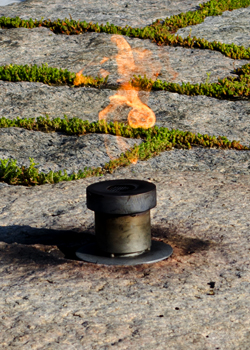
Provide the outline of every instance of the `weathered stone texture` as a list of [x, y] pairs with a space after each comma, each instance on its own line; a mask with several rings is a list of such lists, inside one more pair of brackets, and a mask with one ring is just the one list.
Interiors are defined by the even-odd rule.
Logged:
[[45, 133], [15, 128], [9, 128], [7, 129], [0, 129], [0, 158], [3, 159], [10, 157], [18, 160], [17, 164], [20, 166], [22, 165], [29, 166], [29, 158], [33, 158], [41, 165], [38, 167], [39, 171], [48, 172], [51, 170], [56, 171], [66, 169], [67, 173], [71, 174], [85, 167], [103, 167], [110, 159], [119, 157], [120, 153], [130, 148], [135, 144], [141, 143], [141, 140], [127, 139], [110, 135], [106, 135], [90, 134], [82, 136], [68, 136], [57, 133]]
[[0, 7], [0, 16], [8, 16], [13, 17], [18, 16], [25, 19], [34, 18], [40, 19], [42, 17], [53, 20], [67, 18], [71, 15], [74, 20], [88, 21], [97, 22], [105, 24], [107, 22], [122, 26], [143, 27], [150, 24], [157, 19], [167, 17], [184, 12], [196, 10], [199, 4], [206, 1], [192, 0], [184, 0], [180, 1], [170, 0], [163, 0], [159, 5], [158, 1], [148, 1], [143, 0], [133, 1], [119, 0], [115, 2], [111, 0], [105, 1], [99, 0], [94, 2], [86, 0], [69, 0], [62, 2], [59, 0], [27, 0], [22, 3], [10, 5], [7, 7]]
[[[175, 149], [144, 162], [140, 162], [101, 178], [92, 178], [30, 188], [0, 183], [0, 286], [0, 343], [2, 349], [73, 350], [141, 349], [248, 350], [250, 341], [250, 311], [249, 234], [250, 166], [249, 151], [238, 151], [194, 148], [190, 151]], [[151, 211], [153, 237], [172, 245], [174, 253], [170, 258], [157, 264], [132, 267], [104, 267], [75, 260], [74, 253], [79, 246], [94, 239], [94, 214], [86, 208], [86, 187], [93, 182], [115, 178], [136, 178], [154, 182], [157, 187], [157, 207]], [[0, 64], [43, 64], [68, 69], [76, 72], [85, 67], [84, 73], [96, 75], [103, 69], [110, 72], [110, 82], [131, 77], [131, 72], [125, 77], [119, 74], [116, 61], [117, 47], [108, 34], [87, 33], [79, 36], [56, 35], [43, 27], [32, 30], [22, 29], [0, 30]], [[0, 158], [17, 158], [19, 164], [28, 165], [29, 156], [40, 163], [39, 170], [46, 171], [64, 169], [71, 173], [87, 166], [101, 166], [110, 159], [108, 155], [117, 156], [124, 150], [124, 146], [117, 137], [91, 134], [79, 137], [53, 133], [49, 134], [13, 128], [0, 130]], [[231, 140], [239, 140], [244, 144], [250, 144], [249, 118], [250, 114], [250, 101], [228, 101], [202, 96], [189, 97], [162, 91], [140, 92], [140, 98], [156, 113], [157, 125], [195, 132], [227, 136]], [[109, 104], [109, 97], [115, 93], [113, 89], [74, 88], [66, 86], [49, 86], [39, 83], [20, 82], [16, 83], [0, 81], [0, 115], [10, 119], [32, 117], [48, 114], [51, 118], [67, 116], [97, 121], [100, 111]], [[150, 24], [153, 20], [193, 9], [202, 1], [166, 1], [161, 3], [149, 1], [124, 2], [50, 1], [28, 0], [22, 3], [0, 8], [0, 15], [53, 19], [66, 17], [102, 23], [108, 21], [113, 24], [140, 26]], [[250, 61], [228, 59], [218, 52], [168, 47], [158, 47], [148, 40], [126, 38], [132, 49], [139, 74], [152, 75], [160, 71], [160, 79], [181, 83], [189, 81], [195, 83], [205, 82], [208, 72], [212, 81], [232, 74], [233, 69]], [[203, 24], [192, 26], [192, 35], [249, 47], [249, 8], [224, 13], [222, 16], [207, 18]], [[126, 121], [130, 107], [121, 107], [107, 119]], [[128, 146], [141, 141], [120, 139]], [[189, 34], [189, 27], [177, 31], [185, 36]], [[104, 64], [100, 63], [104, 56], [110, 58]]]
[[[65, 260], [57, 246], [61, 247], [61, 251], [69, 250], [82, 244], [87, 234], [93, 232], [93, 214], [85, 208], [85, 187], [96, 179], [90, 179], [33, 188], [7, 187], [1, 189], [2, 204], [2, 240], [11, 244], [1, 243], [1, 266], [2, 285], [1, 294], [1, 320], [2, 324], [1, 341], [3, 348], [52, 349], [110, 349], [115, 346], [119, 349], [166, 349], [166, 342], [171, 349], [185, 349], [189, 347], [196, 349], [248, 349], [249, 339], [249, 247], [248, 230], [249, 176], [235, 176], [216, 173], [198, 175], [193, 172], [158, 172], [153, 175], [145, 170], [143, 174], [136, 174], [136, 178], [152, 179], [157, 186], [158, 206], [152, 210], [152, 224], [154, 237], [169, 243], [174, 247], [174, 254], [170, 259], [153, 265], [133, 267], [107, 267]], [[215, 288], [211, 289], [208, 284], [215, 281]], [[127, 168], [126, 177], [132, 177], [130, 172]]]
[[188, 36], [191, 29], [191, 37], [195, 36], [199, 38], [203, 38], [210, 41], [220, 41], [227, 44], [231, 44], [233, 43], [240, 46], [244, 46], [246, 48], [250, 47], [250, 40], [249, 36], [250, 24], [250, 7], [247, 8], [234, 10], [235, 11], [228, 11], [224, 12], [221, 16], [217, 16], [207, 17], [204, 22], [195, 26], [190, 26], [185, 28], [179, 29], [177, 33], [184, 37]]
[[[111, 159], [117, 158], [123, 152], [130, 148], [135, 144], [139, 144], [142, 140], [127, 139], [110, 135], [101, 135], [91, 134], [78, 137], [76, 136], [68, 136], [57, 133], [48, 134], [40, 132], [31, 131], [14, 128], [0, 130], [0, 159], [17, 159], [17, 166], [30, 166], [29, 158], [33, 158], [37, 164], [38, 170], [46, 173], [51, 170], [55, 171], [64, 170], [69, 174], [82, 170], [86, 167], [102, 167]], [[150, 170], [154, 173], [160, 171], [168, 172], [173, 170], [180, 171], [200, 171], [204, 172], [219, 171], [222, 173], [241, 174], [250, 174], [250, 156], [249, 151], [206, 149], [197, 147], [190, 150], [182, 150], [176, 149], [163, 153], [158, 156], [147, 161], [139, 161], [136, 166], [131, 166], [129, 170], [143, 173], [145, 170]], [[119, 170], [114, 174], [118, 173], [122, 170]]]
[[[204, 96], [196, 96], [192, 97], [161, 91], [151, 91], [150, 94], [143, 92], [140, 93], [141, 100], [146, 103], [154, 111], [157, 120], [156, 124], [162, 126], [195, 132], [206, 133], [217, 136], [222, 135], [226, 136], [231, 140], [235, 139], [240, 141], [245, 144], [250, 144], [249, 131], [249, 126], [250, 104], [249, 100], [241, 101], [232, 101], [220, 100]], [[58, 87], [50, 87], [43, 84], [23, 82], [18, 83], [0, 82], [0, 93], [3, 99], [0, 115], [12, 119], [18, 116], [22, 118], [30, 118], [48, 115], [52, 118], [58, 117], [62, 118], [65, 113], [69, 118], [76, 117], [86, 120], [93, 121], [97, 121], [99, 113], [102, 110], [109, 104], [109, 97], [115, 94], [114, 90], [105, 89]], [[123, 106], [107, 116], [107, 121], [112, 121], [116, 120], [126, 122], [130, 107]]]
[[[0, 29], [0, 44], [3, 51], [0, 58], [0, 65], [17, 64], [36, 64], [40, 66], [45, 63], [52, 67], [67, 69], [73, 72], [78, 72], [84, 68], [83, 74], [95, 76], [105, 71], [109, 74], [109, 84], [117, 84], [117, 80], [128, 80], [135, 74], [143, 76], [146, 74], [148, 78], [156, 78], [156, 74], [160, 74], [158, 77], [162, 80], [175, 82], [180, 84], [183, 82], [198, 83], [205, 82], [207, 79], [211, 82], [217, 82], [219, 78], [223, 78], [227, 76], [235, 76], [232, 69], [240, 67], [250, 61], [246, 60], [234, 60], [216, 51], [193, 49], [189, 49], [180, 47], [158, 46], [148, 40], [142, 40], [123, 36], [130, 46], [132, 51], [136, 69], [126, 71], [126, 75], [122, 75], [118, 72], [116, 58], [118, 51], [116, 43], [111, 40], [113, 36], [103, 33], [88, 33], [74, 36], [60, 35], [56, 35], [46, 28], [36, 28], [31, 30], [24, 28], [16, 29]], [[109, 59], [102, 63], [103, 58]], [[207, 75], [209, 73], [209, 79]]]

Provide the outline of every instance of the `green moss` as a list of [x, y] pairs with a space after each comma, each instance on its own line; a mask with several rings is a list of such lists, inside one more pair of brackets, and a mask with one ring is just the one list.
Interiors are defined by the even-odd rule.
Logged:
[[188, 47], [194, 47], [219, 51], [228, 57], [239, 59], [250, 59], [250, 49], [246, 49], [241, 46], [223, 44], [216, 42], [208, 42], [207, 40], [188, 37], [184, 38], [173, 35], [178, 29], [191, 25], [195, 25], [203, 22], [206, 17], [221, 15], [224, 11], [237, 9], [250, 6], [250, 0], [210, 0], [204, 4], [200, 5], [198, 10], [180, 14], [165, 19], [164, 21], [158, 20], [151, 25], [143, 28], [133, 28], [128, 26], [124, 27], [116, 26], [107, 22], [106, 25], [83, 21], [77, 21], [65, 18], [64, 20], [59, 19], [55, 21], [45, 20], [31, 20], [23, 20], [18, 17], [14, 18], [4, 17], [0, 17], [0, 27], [5, 28], [17, 28], [21, 27], [28, 28], [33, 28], [43, 26], [48, 28], [56, 34], [76, 35], [88, 32], [102, 32], [110, 34], [119, 34], [131, 37], [135, 37], [143, 39], [150, 39], [160, 45], [168, 45]]
[[155, 81], [148, 79], [145, 75], [143, 78], [140, 76], [135, 76], [131, 79], [131, 83], [134, 87], [138, 87], [142, 90], [164, 90], [181, 94], [185, 94], [191, 96], [200, 95], [204, 95], [220, 99], [245, 99], [250, 97], [250, 64], [246, 64], [241, 68], [233, 71], [240, 76], [238, 78], [234, 77], [229, 77], [222, 79], [218, 79], [218, 83], [208, 83], [209, 75], [205, 84], [196, 84], [184, 83], [180, 84], [168, 82], [164, 82], [159, 79]]
[[[131, 80], [131, 84], [135, 87], [138, 87], [143, 90], [164, 90], [181, 94], [185, 94], [190, 96], [199, 95], [203, 95], [223, 99], [242, 99], [249, 98], [250, 94], [250, 64], [246, 64], [241, 68], [235, 70], [234, 73], [238, 74], [238, 78], [234, 77], [228, 77], [223, 79], [219, 79], [217, 83], [208, 84], [209, 75], [205, 84], [198, 84], [182, 83], [182, 85], [176, 83], [164, 82], [159, 79], [154, 81], [146, 77], [136, 76]], [[58, 85], [67, 84], [72, 86], [76, 81], [76, 74], [65, 70], [49, 67], [45, 63], [42, 67], [32, 66], [12, 65], [0, 67], [0, 79], [10, 81], [19, 81], [42, 82], [51, 85]], [[87, 76], [80, 76], [83, 78], [80, 86], [89, 86], [98, 88], [103, 87], [107, 87], [108, 77], [104, 78]]]
[[[135, 129], [121, 123], [89, 122], [76, 118], [68, 119], [65, 115], [64, 119], [57, 118], [52, 120], [47, 117], [11, 120], [4, 118], [0, 118], [0, 127], [18, 127], [46, 132], [59, 131], [71, 135], [79, 135], [89, 133], [106, 133], [131, 138], [140, 138], [144, 140], [139, 146], [135, 146], [121, 155], [116, 159], [109, 162], [102, 168], [86, 168], [70, 175], [65, 172], [55, 172], [51, 171], [47, 174], [39, 173], [34, 159], [30, 158], [30, 167], [20, 167], [16, 165], [16, 160], [0, 160], [0, 180], [15, 185], [25, 185], [30, 186], [74, 180], [91, 176], [101, 176], [107, 173], [111, 173], [117, 168], [130, 165], [137, 159], [143, 161], [173, 147], [189, 149], [193, 146], [223, 148], [241, 150], [249, 150], [249, 148], [242, 145], [237, 141], [230, 142], [226, 137], [218, 137], [162, 128], [154, 127], [146, 130], [141, 128]], [[220, 15], [225, 11], [250, 6], [250, 0], [212, 0], [200, 6], [197, 11], [191, 11], [167, 18], [163, 21], [159, 19], [151, 25], [143, 28], [122, 27], [107, 23], [102, 25], [66, 19], [53, 21], [47, 20], [23, 20], [18, 17], [14, 18], [0, 17], [0, 28], [25, 28], [46, 27], [57, 34], [75, 35], [87, 32], [104, 32], [110, 34], [118, 34], [152, 40], [159, 45], [167, 45], [216, 50], [233, 59], [250, 59], [250, 48], [246, 49], [242, 46], [217, 42], [208, 42], [207, 40], [189, 36], [186, 39], [174, 34], [179, 28], [202, 23], [206, 17]], [[250, 64], [234, 70], [238, 77], [228, 77], [224, 79], [219, 79], [218, 83], [208, 84], [208, 78], [205, 84], [178, 84], [152, 80], [135, 76], [131, 81], [133, 85], [145, 89], [165, 90], [190, 95], [205, 95], [220, 98], [249, 98], [250, 88]], [[0, 79], [10, 81], [32, 81], [58, 85], [63, 84], [73, 85], [76, 77], [75, 73], [42, 65], [43, 67], [10, 65], [8, 66], [0, 67]], [[107, 84], [107, 79], [88, 77], [84, 77], [82, 85], [99, 87]]]
[[193, 133], [179, 130], [155, 127], [148, 129], [144, 129], [140, 128], [134, 129], [122, 123], [107, 123], [104, 121], [90, 123], [77, 118], [68, 119], [65, 115], [64, 119], [57, 118], [53, 120], [41, 117], [35, 120], [35, 118], [25, 119], [18, 118], [13, 120], [9, 120], [5, 118], [0, 118], [0, 127], [21, 127], [29, 130], [50, 131], [60, 131], [70, 135], [77, 135], [89, 133], [103, 133], [122, 136], [129, 138], [140, 138], [144, 140], [140, 145], [136, 145], [116, 159], [105, 164], [103, 168], [99, 167], [95, 168], [85, 168], [71, 175], [67, 175], [66, 171], [62, 172], [55, 172], [51, 171], [47, 174], [38, 172], [34, 159], [30, 158], [30, 167], [20, 167], [16, 165], [16, 160], [0, 160], [0, 180], [13, 185], [25, 185], [27, 186], [40, 185], [47, 183], [57, 183], [61, 181], [68, 181], [75, 180], [91, 176], [101, 176], [112, 172], [118, 168], [128, 166], [136, 160], [143, 161], [155, 156], [164, 151], [176, 148], [191, 149], [192, 146], [208, 147], [241, 150], [249, 150], [249, 147], [241, 145], [239, 141], [230, 141], [225, 137], [220, 136], [218, 137]]
[[174, 15], [170, 17], [165, 19], [163, 23], [161, 23], [161, 20], [156, 20], [151, 26], [161, 29], [164, 28], [173, 33], [177, 31], [178, 29], [193, 25], [196, 25], [202, 23], [206, 17], [213, 16], [217, 16], [222, 15], [222, 13], [226, 11], [230, 11], [241, 8], [245, 8], [250, 6], [250, 0], [211, 0], [199, 5], [199, 9], [195, 11], [189, 11], [185, 13], [181, 13], [178, 15]]
[[[50, 85], [74, 85], [77, 74], [70, 72], [66, 69], [65, 70], [51, 67], [48, 67], [47, 62], [40, 67], [36, 65], [12, 65], [0, 66], [0, 79], [6, 81], [10, 81], [15, 82], [19, 81], [40, 82]], [[88, 86], [99, 87], [107, 83], [108, 77], [104, 78], [98, 77], [85, 76], [81, 75], [83, 81], [80, 85]]]

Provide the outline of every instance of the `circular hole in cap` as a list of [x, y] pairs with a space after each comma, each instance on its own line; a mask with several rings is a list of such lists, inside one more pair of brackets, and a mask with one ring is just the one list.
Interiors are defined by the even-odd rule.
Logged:
[[125, 192], [133, 190], [137, 188], [137, 186], [129, 184], [126, 184], [122, 185], [116, 185], [110, 186], [106, 189], [112, 192]]

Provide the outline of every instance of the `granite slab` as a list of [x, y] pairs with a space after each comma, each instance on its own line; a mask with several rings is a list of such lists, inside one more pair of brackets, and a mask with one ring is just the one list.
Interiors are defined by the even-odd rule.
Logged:
[[[33, 187], [15, 186], [0, 182], [0, 329], [1, 349], [78, 350], [141, 349], [248, 350], [250, 341], [249, 254], [249, 202], [250, 164], [249, 151], [217, 150], [196, 147], [190, 150], [173, 149], [147, 161], [141, 162], [100, 177]], [[88, 33], [77, 36], [56, 35], [45, 28], [0, 30], [0, 65], [15, 64], [41, 64], [46, 62], [51, 66], [76, 72], [85, 67], [84, 73], [93, 75], [110, 73], [110, 84], [117, 84], [118, 79], [128, 80], [134, 73], [153, 77], [157, 73], [163, 81], [204, 83], [210, 74], [210, 82], [233, 74], [233, 69], [249, 62], [248, 60], [233, 60], [213, 51], [156, 46], [149, 41], [123, 37], [131, 47], [133, 68], [121, 75], [116, 59], [118, 52], [116, 41], [106, 34]], [[152, 238], [170, 244], [175, 251], [170, 258], [156, 264], [131, 267], [118, 267], [90, 264], [77, 260], [75, 252], [80, 246], [94, 240], [94, 215], [86, 206], [86, 187], [94, 182], [117, 178], [143, 179], [155, 183], [157, 188], [157, 207], [151, 210]], [[68, 174], [88, 166], [101, 166], [112, 157], [117, 157], [125, 148], [142, 141], [101, 135], [67, 136], [61, 133], [44, 133], [14, 128], [0, 129], [0, 158], [16, 158], [19, 165], [28, 165], [29, 156], [38, 162], [40, 171], [66, 169]], [[188, 96], [162, 91], [141, 92], [138, 97], [156, 113], [156, 125], [235, 139], [246, 145], [250, 143], [250, 100], [229, 101], [203, 96]], [[110, 103], [110, 99], [116, 92], [111, 86], [101, 89], [64, 86], [50, 86], [40, 83], [0, 81], [0, 115], [10, 119], [43, 116], [47, 114], [52, 118], [67, 116], [97, 121], [100, 112]], [[53, 1], [28, 0], [21, 3], [0, 7], [0, 15], [53, 19], [66, 17], [102, 23], [108, 22], [121, 25], [146, 26], [156, 19], [196, 9], [201, 1], [141, 1], [91, 2], [83, 0]], [[207, 18], [202, 24], [192, 27], [191, 35], [249, 47], [249, 31], [250, 7], [225, 13], [221, 16]], [[106, 119], [126, 122], [130, 108], [122, 105]], [[189, 35], [190, 27], [177, 31], [184, 36]]]
[[110, 0], [104, 2], [100, 0], [94, 2], [86, 0], [69, 0], [62, 2], [59, 0], [27, 0], [24, 2], [10, 5], [6, 7], [0, 7], [0, 16], [13, 17], [18, 16], [24, 19], [35, 18], [39, 19], [41, 18], [55, 20], [59, 18], [67, 18], [71, 17], [76, 20], [81, 20], [103, 23], [107, 22], [122, 26], [143, 27], [150, 24], [157, 19], [162, 18], [169, 17], [173, 15], [197, 9], [199, 4], [206, 1], [190, 0], [179, 1], [173, 0], [165, 0], [160, 2], [156, 0], [144, 1], [142, 0], [134, 1], [119, 0], [114, 2]]
[[0, 337], [3, 349], [11, 348], [38, 349], [142, 349], [166, 349], [166, 343], [170, 349], [184, 349], [188, 347], [195, 349], [248, 349], [249, 339], [249, 222], [248, 218], [249, 188], [249, 175], [236, 175], [213, 172], [174, 171], [170, 172], [146, 170], [134, 173], [124, 169], [120, 175], [109, 175], [105, 179], [122, 178], [137, 178], [155, 182], [157, 187], [158, 205], [151, 212], [153, 238], [171, 244], [175, 253], [167, 260], [151, 265], [142, 265], [135, 267], [107, 267], [73, 260], [73, 251], [93, 237], [93, 213], [86, 208], [86, 186], [96, 181], [95, 178], [31, 188], [6, 186], [1, 189], [1, 285], [0, 310], [2, 331]]

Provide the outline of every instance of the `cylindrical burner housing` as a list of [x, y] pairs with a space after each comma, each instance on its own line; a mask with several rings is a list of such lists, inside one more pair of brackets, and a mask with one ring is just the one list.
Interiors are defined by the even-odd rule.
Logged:
[[95, 233], [98, 246], [101, 250], [107, 253], [122, 256], [135, 256], [141, 254], [147, 250], [150, 250], [151, 244], [151, 236], [150, 213], [149, 209], [148, 211], [141, 213], [129, 215], [115, 215], [95, 212]]
[[125, 257], [138, 255], [150, 250], [151, 240], [150, 209], [156, 206], [156, 186], [146, 181], [138, 180], [112, 180], [98, 183], [88, 186], [87, 191], [87, 207], [95, 212], [95, 227], [96, 241], [99, 249], [113, 256]]
[[110, 265], [120, 265], [124, 266], [154, 263], [167, 258], [172, 254], [173, 250], [169, 245], [159, 241], [151, 240], [150, 209], [156, 206], [156, 186], [152, 183], [140, 180], [113, 180], [96, 183], [87, 187], [87, 207], [95, 212], [95, 228], [96, 242], [90, 243], [80, 247], [76, 252], [76, 256], [80, 259], [92, 263]]

